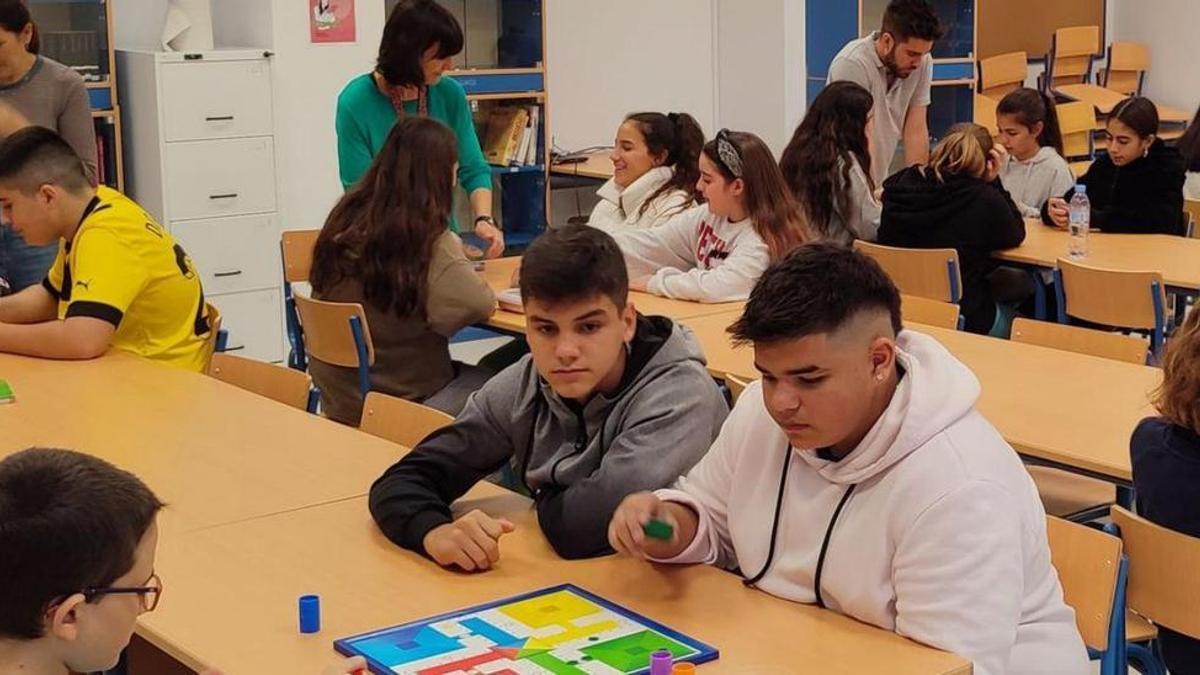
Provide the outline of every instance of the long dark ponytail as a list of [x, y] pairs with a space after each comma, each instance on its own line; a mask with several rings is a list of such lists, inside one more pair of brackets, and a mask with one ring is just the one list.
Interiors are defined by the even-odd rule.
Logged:
[[827, 240], [841, 241], [844, 233], [831, 231], [839, 213], [843, 218], [852, 211], [851, 176], [852, 167], [856, 162], [866, 179], [870, 192], [875, 189], [865, 128], [873, 106], [873, 96], [864, 88], [850, 81], [838, 81], [827, 86], [815, 99], [782, 155], [780, 165], [784, 178], [816, 234]]
[[698, 159], [705, 142], [704, 132], [697, 121], [688, 113], [673, 113], [641, 112], [628, 115], [625, 121], [635, 123], [642, 135], [650, 154], [654, 156], [665, 155], [663, 165], [673, 168], [672, 178], [643, 201], [637, 216], [642, 216], [653, 201], [662, 195], [679, 189], [689, 194], [689, 200], [680, 210], [687, 208], [699, 200], [696, 186], [699, 178]]
[[1021, 87], [1008, 93], [999, 103], [996, 110], [997, 115], [1013, 115], [1018, 124], [1030, 129], [1040, 122], [1044, 126], [1036, 139], [1040, 147], [1053, 147], [1061, 156], [1063, 152], [1063, 140], [1055, 103], [1049, 95], [1033, 89]]

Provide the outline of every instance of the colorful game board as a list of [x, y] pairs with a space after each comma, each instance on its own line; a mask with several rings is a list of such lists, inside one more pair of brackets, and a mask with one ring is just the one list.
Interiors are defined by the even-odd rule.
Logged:
[[335, 641], [335, 648], [344, 655], [365, 655], [374, 673], [412, 675], [629, 675], [647, 673], [651, 654], [658, 650], [669, 650], [675, 660], [700, 664], [718, 658], [718, 650], [571, 585], [562, 585], [455, 612]]

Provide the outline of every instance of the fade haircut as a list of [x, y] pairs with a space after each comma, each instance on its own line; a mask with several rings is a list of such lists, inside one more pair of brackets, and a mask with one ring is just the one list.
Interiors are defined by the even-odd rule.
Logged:
[[44, 127], [30, 126], [18, 130], [0, 143], [0, 185], [16, 188], [24, 194], [33, 194], [42, 186], [47, 184], [59, 186], [73, 193], [83, 192], [91, 187], [83, 162], [69, 145], [55, 132]]

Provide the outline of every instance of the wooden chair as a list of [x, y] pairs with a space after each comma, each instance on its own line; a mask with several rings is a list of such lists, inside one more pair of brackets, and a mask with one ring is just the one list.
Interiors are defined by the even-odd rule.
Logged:
[[1121, 271], [1094, 267], [1060, 258], [1054, 272], [1058, 309], [1058, 322], [1065, 325], [1071, 317], [1108, 326], [1147, 331], [1151, 338], [1151, 351], [1156, 357], [1160, 355], [1166, 330], [1166, 300], [1163, 280], [1160, 272], [1142, 271]]
[[1010, 92], [1023, 86], [1028, 73], [1028, 60], [1026, 52], [1020, 51], [1002, 54], [977, 61], [978, 83], [978, 93], [998, 101]]
[[1095, 25], [1060, 28], [1054, 32], [1049, 53], [1046, 58], [1047, 70], [1042, 79], [1042, 87], [1044, 91], [1052, 91], [1060, 85], [1090, 82], [1094, 57], [1100, 50], [1100, 28]]
[[1058, 104], [1056, 109], [1063, 138], [1063, 157], [1069, 159], [1081, 159], [1089, 162], [1093, 159], [1095, 151], [1095, 144], [1094, 133], [1098, 126], [1094, 106], [1088, 103], [1080, 101]]
[[311, 377], [306, 373], [289, 368], [228, 354], [217, 353], [213, 357], [207, 373], [217, 379], [292, 407], [311, 412], [315, 411], [317, 400], [316, 392], [313, 388]]
[[1146, 362], [1147, 345], [1145, 341], [1136, 337], [1086, 328], [1033, 320], [1025, 318], [1016, 318], [1013, 323], [1011, 339], [1016, 342], [1031, 344], [1130, 363], [1142, 365]]
[[1188, 214], [1189, 222], [1187, 233], [1190, 238], [1198, 238], [1197, 230], [1200, 230], [1200, 200], [1184, 199], [1184, 210]]
[[283, 232], [281, 238], [281, 254], [284, 281], [283, 285], [285, 322], [287, 330], [287, 336], [291, 347], [288, 359], [288, 366], [302, 371], [306, 369], [306, 360], [303, 333], [297, 318], [292, 284], [309, 281], [314, 249], [320, 230], [314, 230], [292, 230]]
[[892, 279], [902, 293], [943, 302], [956, 303], [961, 299], [961, 277], [957, 252], [953, 249], [916, 249], [891, 247], [859, 240], [853, 244], [856, 250], [874, 259]]
[[915, 323], [956, 330], [961, 328], [960, 321], [960, 309], [958, 305], [916, 296], [901, 294], [903, 320]]
[[1146, 73], [1150, 66], [1150, 50], [1143, 44], [1135, 42], [1114, 42], [1108, 47], [1106, 64], [1099, 76], [1099, 83], [1106, 88], [1127, 96], [1140, 96], [1142, 92]]
[[735, 404], [751, 381], [732, 374], [725, 374], [724, 380], [730, 392], [732, 400]]
[[[1196, 570], [1200, 568], [1200, 539], [1176, 532], [1155, 524], [1121, 507], [1114, 507], [1112, 514], [1113, 523], [1119, 530], [1129, 562], [1128, 600], [1130, 627], [1127, 636], [1129, 642], [1139, 643], [1157, 636], [1156, 624], [1190, 637], [1200, 639], [1200, 586]], [[1165, 668], [1149, 650], [1130, 645], [1130, 655], [1145, 664], [1149, 659], [1165, 674]]]
[[304, 335], [304, 345], [308, 356], [331, 365], [357, 369], [360, 393], [365, 397], [370, 389], [369, 368], [374, 364], [375, 354], [365, 313], [361, 305], [357, 303], [339, 303], [316, 300], [298, 294], [294, 299], [300, 327]]
[[1064, 602], [1075, 610], [1077, 627], [1084, 642], [1091, 653], [1101, 661], [1100, 675], [1113, 675], [1126, 669], [1124, 611], [1127, 564], [1122, 552], [1122, 539], [1102, 531], [1048, 515], [1046, 519], [1047, 537], [1052, 561], [1063, 589]]
[[452, 423], [455, 419], [446, 413], [423, 405], [419, 403], [377, 392], [369, 392], [365, 399], [359, 429], [365, 432], [409, 448], [415, 447], [419, 442], [433, 432]]
[[222, 328], [222, 316], [220, 311], [216, 306], [211, 303], [206, 301], [206, 309], [209, 322], [209, 333], [205, 340], [205, 345], [206, 357], [210, 363], [213, 354], [225, 351], [228, 337], [227, 331]]

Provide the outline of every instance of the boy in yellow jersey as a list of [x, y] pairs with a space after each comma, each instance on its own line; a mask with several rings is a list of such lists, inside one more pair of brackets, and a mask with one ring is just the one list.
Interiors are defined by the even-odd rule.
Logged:
[[171, 236], [133, 201], [109, 187], [92, 188], [77, 155], [55, 132], [39, 127], [26, 127], [0, 142], [0, 203], [6, 224], [33, 246], [60, 241], [60, 252], [42, 284], [0, 299], [0, 351], [55, 359], [90, 359], [102, 355], [110, 346], [176, 367], [202, 372], [207, 366], [211, 328], [200, 281], [191, 260]]

